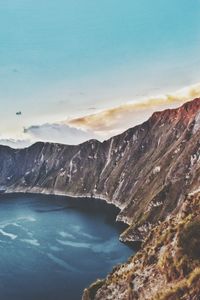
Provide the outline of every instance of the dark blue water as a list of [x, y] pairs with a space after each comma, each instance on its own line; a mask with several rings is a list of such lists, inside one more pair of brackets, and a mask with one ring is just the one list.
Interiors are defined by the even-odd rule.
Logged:
[[75, 199], [63, 197], [36, 195], [0, 195], [0, 299], [5, 300], [80, 300], [83, 289], [98, 278], [105, 277], [108, 272], [117, 264], [125, 261], [134, 251], [118, 241], [118, 237], [122, 230], [121, 226], [114, 222], [117, 211], [114, 207], [93, 199]]

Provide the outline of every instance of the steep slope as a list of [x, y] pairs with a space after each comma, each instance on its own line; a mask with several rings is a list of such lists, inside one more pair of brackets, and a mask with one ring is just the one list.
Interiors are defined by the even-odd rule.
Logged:
[[142, 250], [138, 252], [135, 256], [129, 259], [128, 263], [122, 265], [115, 268], [111, 274], [105, 280], [97, 282], [84, 292], [83, 300], [108, 300], [110, 299], [121, 300], [200, 300], [200, 218], [200, 191], [192, 195], [190, 195], [185, 198], [176, 215], [175, 214], [159, 225], [153, 227], [151, 231], [143, 245]]
[[102, 198], [117, 205], [122, 210], [117, 219], [127, 223], [131, 226], [122, 236], [122, 240], [143, 240], [147, 235], [150, 228], [159, 221], [163, 221], [176, 208], [180, 205], [186, 193], [199, 187], [200, 125], [200, 99], [196, 99], [177, 109], [154, 113], [148, 121], [102, 143], [92, 140], [77, 146], [73, 146], [45, 143], [37, 143], [26, 149], [16, 150], [0, 145], [0, 190], [6, 190], [6, 192], [36, 192], [91, 196]]

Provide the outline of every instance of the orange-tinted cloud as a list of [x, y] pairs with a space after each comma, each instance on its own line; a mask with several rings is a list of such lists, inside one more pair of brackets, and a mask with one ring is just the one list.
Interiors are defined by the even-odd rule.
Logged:
[[197, 84], [181, 90], [177, 92], [163, 96], [157, 97], [153, 97], [136, 102], [132, 102], [121, 105], [98, 113], [92, 114], [78, 118], [76, 118], [66, 122], [72, 126], [91, 130], [97, 134], [107, 137], [120, 132], [126, 129], [142, 122], [146, 120], [154, 111], [177, 106], [189, 100], [200, 96], [200, 84]]

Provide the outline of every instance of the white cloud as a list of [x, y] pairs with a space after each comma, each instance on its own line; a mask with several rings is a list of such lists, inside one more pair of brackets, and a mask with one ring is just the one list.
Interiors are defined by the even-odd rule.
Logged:
[[2, 140], [0, 137], [0, 145], [4, 145], [14, 148], [23, 148], [29, 146], [31, 144], [30, 140], [26, 139], [15, 139], [9, 138], [11, 139], [7, 138], [9, 139], [4, 138], [6, 139], [2, 138]]
[[200, 84], [197, 84], [181, 90], [177, 92], [162, 96], [143, 99], [126, 103], [119, 106], [81, 117], [56, 123], [49, 123], [38, 125], [33, 125], [25, 128], [23, 133], [20, 133], [18, 139], [14, 139], [3, 136], [0, 137], [0, 144], [2, 144], [17, 148], [25, 147], [37, 141], [52, 142], [75, 145], [91, 139], [103, 140], [127, 130], [129, 128], [141, 123], [149, 118], [154, 111], [162, 110], [168, 108], [176, 107], [187, 101], [200, 97]]
[[83, 142], [87, 140], [95, 138], [95, 136], [92, 131], [88, 130], [79, 129], [63, 124], [51, 124], [47, 123], [47, 124], [31, 126], [27, 128], [24, 129], [24, 134], [29, 137], [32, 141], [36, 141], [40, 140], [43, 141], [54, 142], [73, 145], [74, 144], [78, 144]]

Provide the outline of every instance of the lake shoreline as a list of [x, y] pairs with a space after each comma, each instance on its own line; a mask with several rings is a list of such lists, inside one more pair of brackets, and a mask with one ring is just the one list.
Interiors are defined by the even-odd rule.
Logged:
[[[3, 195], [34, 195], [42, 195], [46, 196], [65, 197], [74, 198], [74, 199], [83, 201], [83, 199], [90, 200], [88, 201], [95, 202], [91, 200], [95, 200], [100, 203], [103, 201], [105, 204], [116, 208], [118, 211], [116, 214], [115, 223], [118, 224], [123, 224], [124, 228], [122, 232], [126, 230], [130, 225], [123, 220], [118, 220], [117, 218], [121, 210], [120, 206], [115, 203], [110, 201], [105, 197], [98, 197], [98, 195], [94, 196], [89, 194], [85, 195], [69, 193], [65, 193], [57, 191], [56, 192], [51, 192], [45, 189], [42, 192], [38, 190], [39, 191], [21, 191], [17, 189], [16, 191], [11, 191], [7, 190], [4, 192], [0, 194], [0, 198], [2, 194]], [[141, 247], [142, 242], [138, 241], [124, 241], [122, 238], [121, 240], [119, 235], [119, 241], [124, 244], [136, 251], [139, 251]]]
[[[56, 293], [56, 287], [62, 286], [60, 293], [74, 300], [79, 299], [73, 296], [78, 293], [81, 296], [85, 287], [89, 286], [97, 278], [102, 278], [112, 271], [116, 264], [123, 263], [131, 256], [135, 254], [134, 250], [131, 246], [121, 242], [118, 237], [122, 229], [118, 222], [116, 222], [116, 215], [120, 210], [113, 205], [105, 202], [100, 199], [82, 198], [54, 195], [48, 195], [36, 193], [26, 193], [14, 192], [12, 193], [5, 193], [0, 195], [2, 236], [1, 237], [2, 243], [7, 243], [1, 256], [0, 264], [4, 266], [1, 274], [4, 281], [8, 282], [7, 276], [10, 276], [10, 268], [17, 271], [13, 273], [10, 283], [17, 295], [21, 293], [17, 286], [27, 278], [31, 292], [33, 286], [38, 284], [38, 299], [41, 300], [42, 287], [38, 281], [36, 276], [32, 285], [29, 280], [32, 270], [40, 276], [44, 277], [46, 270], [46, 266], [56, 269], [58, 273], [49, 275], [44, 280], [48, 282], [55, 282], [55, 285], [51, 285], [47, 290], [47, 296], [51, 289]], [[6, 300], [12, 300], [9, 295], [7, 288], [0, 291], [0, 297]], [[21, 292], [24, 295], [29, 292], [26, 288]], [[24, 259], [19, 259], [21, 253], [25, 254]], [[4, 257], [8, 256], [9, 252], [9, 262]], [[57, 297], [59, 300], [66, 299]], [[22, 295], [21, 299], [26, 299]]]

